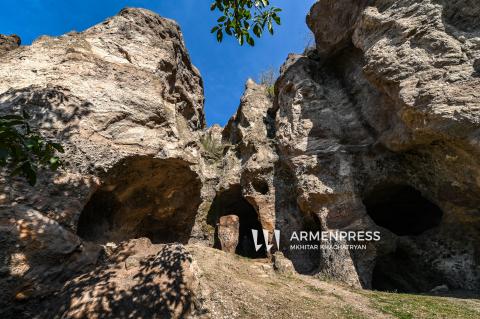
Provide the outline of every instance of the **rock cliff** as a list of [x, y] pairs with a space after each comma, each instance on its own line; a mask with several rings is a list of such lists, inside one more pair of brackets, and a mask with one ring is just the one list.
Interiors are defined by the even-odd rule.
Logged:
[[[291, 54], [281, 69], [272, 100], [266, 87], [249, 80], [237, 111], [225, 127], [205, 127], [202, 78], [190, 61], [178, 24], [144, 9], [123, 9], [118, 15], [81, 33], [70, 33], [57, 38], [43, 37], [23, 48], [16, 37], [0, 37], [0, 113], [27, 111], [32, 117], [32, 124], [46, 137], [65, 145], [64, 167], [56, 173], [42, 172], [35, 188], [2, 172], [0, 205], [0, 277], [0, 307], [8, 316], [31, 317], [35, 313], [64, 317], [121, 316], [140, 307], [139, 299], [150, 305], [139, 310], [139, 316], [176, 317], [229, 316], [220, 301], [207, 296], [212, 286], [197, 266], [195, 258], [207, 262], [210, 251], [191, 244], [222, 248], [221, 236], [230, 251], [261, 263], [269, 274], [271, 257], [291, 273], [290, 259], [297, 273], [344, 282], [351, 286], [391, 291], [426, 292], [441, 285], [460, 290], [480, 291], [480, 163], [480, 45], [479, 4], [472, 1], [414, 0], [338, 1], [318, 0], [306, 19], [315, 36], [316, 46], [301, 55]], [[368, 243], [364, 250], [334, 249], [290, 250], [291, 232], [304, 231], [381, 231], [381, 241]], [[255, 249], [251, 229], [259, 230], [259, 243], [263, 245], [262, 228], [273, 243], [275, 230], [280, 230], [280, 252]], [[219, 223], [232, 218], [235, 228]], [[223, 255], [211, 253], [220, 264]], [[345, 240], [323, 244], [350, 244]]]
[[67, 279], [97, 263], [102, 250], [99, 244], [149, 236], [154, 243], [173, 242], [188, 242], [201, 199], [202, 178], [197, 169], [200, 157], [199, 136], [205, 125], [203, 106], [203, 84], [198, 70], [192, 65], [177, 23], [142, 9], [124, 9], [116, 16], [81, 33], [73, 32], [60, 37], [41, 37], [31, 45], [8, 49], [0, 58], [0, 108], [2, 113], [25, 111], [30, 115], [32, 124], [47, 138], [61, 143], [65, 149], [65, 167], [56, 173], [42, 172], [34, 189], [20, 179], [3, 174], [0, 219], [2, 272], [9, 275], [2, 278], [2, 308], [19, 307], [12, 299], [37, 299], [53, 291]]
[[435, 283], [445, 282], [451, 287], [479, 290], [480, 270], [478, 260], [479, 234], [478, 195], [479, 191], [478, 138], [480, 118], [479, 75], [476, 69], [480, 52], [479, 37], [480, 25], [472, 16], [480, 7], [472, 1], [372, 1], [319, 1], [312, 8], [307, 21], [316, 38], [317, 50], [308, 57], [290, 57], [278, 84], [278, 142], [289, 156], [286, 160], [297, 175], [298, 201], [304, 213], [318, 215], [322, 229], [359, 229], [380, 227], [384, 240], [369, 253], [351, 257], [355, 268], [341, 272], [349, 277], [358, 275], [362, 286], [371, 287], [373, 274], [373, 288], [409, 291], [426, 291]]

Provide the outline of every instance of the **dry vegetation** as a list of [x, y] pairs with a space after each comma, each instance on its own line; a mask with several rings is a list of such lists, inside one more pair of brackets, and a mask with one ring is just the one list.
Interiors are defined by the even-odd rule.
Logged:
[[198, 264], [201, 284], [204, 294], [201, 298], [207, 308], [211, 311], [214, 318], [315, 318], [344, 318], [349, 319], [372, 318], [390, 318], [407, 319], [426, 318], [471, 319], [480, 317], [480, 300], [408, 294], [400, 294], [353, 289], [333, 282], [321, 281], [313, 277], [300, 275], [288, 276], [277, 273], [266, 260], [253, 260], [209, 248], [197, 246], [188, 246], [189, 250]]

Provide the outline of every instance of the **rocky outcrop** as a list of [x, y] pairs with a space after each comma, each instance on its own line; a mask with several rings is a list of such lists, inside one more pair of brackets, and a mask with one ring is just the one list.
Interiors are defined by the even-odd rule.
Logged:
[[206, 214], [198, 220], [198, 224], [203, 224], [207, 234], [209, 243], [213, 242], [215, 247], [220, 247], [217, 225], [222, 216], [235, 215], [239, 217], [239, 243], [236, 250], [240, 255], [251, 257], [265, 257], [265, 250], [256, 251], [252, 236], [252, 228], [262, 234], [262, 229], [268, 229], [271, 235], [275, 227], [275, 200], [274, 167], [276, 160], [275, 147], [272, 132], [273, 118], [270, 112], [273, 104], [267, 94], [267, 88], [250, 80], [246, 84], [246, 88], [237, 112], [222, 130], [214, 126], [206, 133], [211, 141], [210, 150], [221, 149], [220, 155], [215, 161], [211, 161], [203, 171], [207, 174], [212, 171], [214, 182], [211, 186], [214, 196]]
[[[218, 167], [217, 197], [224, 207], [232, 203], [232, 184], [242, 190], [235, 192], [254, 207], [263, 228], [269, 230], [270, 241], [273, 229], [281, 230], [280, 248], [300, 272], [343, 281], [357, 287], [406, 291], [426, 291], [445, 283], [456, 289], [478, 290], [480, 271], [478, 264], [479, 222], [477, 196], [479, 192], [477, 159], [479, 122], [478, 70], [478, 24], [471, 16], [478, 9], [476, 4], [467, 5], [465, 1], [338, 1], [320, 0], [313, 6], [306, 20], [316, 38], [316, 48], [303, 55], [290, 55], [276, 84], [274, 104], [269, 103], [264, 92], [249, 81], [237, 113], [223, 130], [224, 156]], [[325, 246], [313, 251], [289, 250], [291, 233], [302, 230], [323, 231], [381, 231], [381, 241], [366, 243], [366, 248], [359, 250], [327, 248], [352, 243], [345, 240], [324, 242]], [[215, 199], [210, 212], [219, 210]]]
[[[381, 229], [382, 241], [359, 254], [354, 251], [320, 253], [320, 273], [355, 284], [372, 287], [381, 289], [412, 291], [427, 291], [445, 282], [451, 287], [478, 290], [480, 271], [477, 257], [479, 216], [477, 199], [479, 191], [478, 143], [479, 119], [479, 78], [474, 66], [480, 53], [477, 22], [471, 19], [470, 12], [478, 11], [477, 5], [469, 2], [472, 8], [465, 11], [465, 1], [375, 1], [370, 3], [355, 1], [324, 1], [314, 4], [307, 20], [316, 38], [317, 50], [306, 56], [291, 56], [283, 68], [282, 75], [277, 83], [277, 103], [276, 132], [280, 159], [295, 177], [298, 207], [304, 216], [316, 216], [321, 230], [352, 230]], [[378, 212], [388, 215], [394, 226], [378, 217]], [[412, 206], [399, 203], [395, 198], [401, 198]]]
[[[46, 137], [64, 145], [64, 167], [56, 173], [42, 172], [35, 188], [2, 172], [0, 205], [0, 285], [0, 308], [9, 316], [30, 317], [33, 310], [59, 317], [91, 317], [139, 310], [142, 316], [160, 315], [170, 317], [201, 316], [203, 300], [213, 314], [224, 315], [220, 299], [207, 297], [212, 288], [182, 244], [208, 245], [252, 259], [254, 273], [290, 277], [298, 273], [342, 281], [356, 287], [426, 293], [437, 287], [480, 291], [479, 233], [480, 156], [480, 70], [480, 28], [476, 18], [480, 7], [471, 1], [415, 0], [341, 1], [319, 0], [306, 19], [315, 36], [317, 47], [301, 55], [290, 54], [280, 73], [273, 102], [266, 87], [249, 80], [237, 111], [224, 128], [217, 126], [205, 129], [202, 81], [198, 71], [192, 66], [177, 23], [141, 9], [123, 9], [118, 15], [81, 33], [72, 33], [56, 38], [42, 37], [29, 46], [16, 49], [16, 38], [0, 37], [0, 113], [25, 111], [32, 116], [32, 124]], [[344, 238], [319, 241], [311, 238], [299, 240], [298, 244], [325, 244], [316, 249], [291, 249], [293, 233], [303, 231], [380, 231], [381, 241], [367, 241], [361, 250], [344, 245], [363, 243]], [[238, 270], [237, 257], [190, 246], [200, 260], [229, 260], [226, 268]]]
[[[52, 287], [45, 284], [43, 293], [32, 291], [35, 287], [29, 286], [22, 287], [17, 293], [17, 299], [9, 304], [7, 308], [1, 311], [8, 317], [43, 318], [126, 318], [134, 314], [138, 317], [159, 318], [182, 318], [195, 316], [200, 310], [196, 303], [199, 281], [197, 267], [191, 255], [183, 245], [175, 244], [152, 244], [147, 237], [125, 241], [118, 245], [109, 245], [93, 270], [85, 271], [71, 277], [60, 287]], [[25, 298], [19, 301], [18, 296]]]
[[16, 35], [5, 36], [0, 34], [0, 55], [1, 55], [7, 52], [15, 49], [19, 47], [21, 43], [21, 42], [20, 38]]
[[[273, 120], [271, 112], [272, 104], [266, 93], [266, 88], [249, 80], [246, 85], [246, 89], [237, 113], [232, 117], [222, 132], [223, 142], [231, 146], [225, 157], [227, 164], [221, 176], [223, 185], [238, 184], [242, 185], [242, 193], [245, 198], [255, 209], [259, 216], [262, 226], [266, 229], [271, 230], [275, 229], [275, 209], [274, 205], [275, 193], [275, 187], [273, 183], [273, 169], [276, 158], [274, 142], [272, 134]], [[230, 169], [229, 159], [237, 165], [238, 169]]]
[[205, 126], [202, 80], [198, 71], [191, 63], [178, 25], [147, 10], [139, 9], [124, 9], [116, 16], [81, 33], [74, 32], [58, 37], [41, 37], [31, 45], [3, 53], [0, 63], [0, 110], [3, 114], [25, 111], [31, 116], [31, 124], [46, 137], [63, 145], [66, 153], [61, 156], [65, 166], [56, 173], [42, 172], [34, 189], [20, 179], [1, 174], [0, 225], [2, 272], [6, 274], [0, 278], [2, 289], [1, 308], [10, 309], [12, 299], [33, 300], [57, 288], [67, 279], [79, 272], [85, 272], [98, 262], [102, 249], [97, 244], [148, 236], [155, 243], [188, 242], [200, 203], [202, 183], [198, 170], [200, 160], [199, 135]]

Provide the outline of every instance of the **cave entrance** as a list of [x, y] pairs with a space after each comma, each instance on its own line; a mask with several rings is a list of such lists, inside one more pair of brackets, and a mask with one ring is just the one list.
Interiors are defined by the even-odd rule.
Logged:
[[218, 229], [217, 227], [220, 217], [228, 215], [235, 215], [239, 217], [239, 223], [240, 221], [238, 244], [235, 253], [242, 256], [250, 258], [265, 258], [266, 254], [265, 250], [261, 249], [256, 253], [251, 230], [255, 229], [259, 231], [259, 241], [261, 241], [262, 236], [262, 226], [255, 208], [243, 197], [240, 185], [234, 185], [227, 190], [217, 194], [210, 208], [207, 219], [208, 224], [215, 227], [214, 247], [219, 249], [221, 248], [217, 233]]
[[368, 214], [376, 224], [387, 229], [400, 236], [409, 235], [419, 235], [425, 231], [435, 227], [439, 225], [443, 214], [440, 208], [422, 196], [420, 192], [412, 187], [405, 185], [384, 185], [375, 187], [364, 199], [364, 204]]
[[77, 230], [78, 235], [86, 240], [102, 244], [109, 242], [118, 242], [134, 238], [147, 237], [154, 243], [169, 243], [174, 242], [187, 243], [191, 233], [198, 207], [201, 201], [200, 193], [201, 189], [201, 184], [197, 175], [186, 162], [176, 159], [156, 159], [144, 157], [140, 157], [127, 160], [117, 165], [108, 172], [102, 187], [93, 194], [80, 215]]
[[445, 282], [442, 276], [433, 271], [433, 267], [419, 255], [414, 252], [410, 246], [399, 243], [395, 251], [386, 255], [378, 256], [372, 275], [372, 289], [382, 291], [405, 293], [417, 293], [428, 292], [433, 288], [440, 285]]
[[428, 291], [442, 282], [441, 277], [432, 272], [432, 267], [416, 251], [409, 243], [408, 236], [418, 236], [428, 230], [436, 227], [440, 224], [443, 214], [439, 207], [427, 199], [416, 189], [407, 185], [379, 185], [367, 194], [363, 201], [367, 212], [374, 222], [378, 225], [389, 230], [399, 236], [407, 236], [398, 240], [396, 250], [388, 254], [378, 255], [372, 274], [372, 289], [383, 291], [393, 291], [407, 293], [415, 293]]

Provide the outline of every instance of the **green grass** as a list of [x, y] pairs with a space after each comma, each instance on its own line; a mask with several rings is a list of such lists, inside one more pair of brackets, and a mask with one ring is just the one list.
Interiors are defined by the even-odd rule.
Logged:
[[480, 318], [480, 312], [470, 308], [465, 303], [453, 301], [446, 298], [407, 294], [375, 292], [364, 293], [372, 301], [372, 305], [377, 309], [387, 314], [393, 315], [395, 318], [404, 319], [431, 319], [438, 318], [453, 319], [457, 318], [466, 319], [475, 319]]
[[345, 306], [341, 308], [340, 311], [341, 318], [346, 319], [369, 319], [366, 316], [358, 312], [359, 311], [350, 306]]
[[325, 292], [325, 290], [318, 287], [313, 286], [309, 285], [306, 285], [305, 287], [312, 292], [320, 294], [324, 294]]

